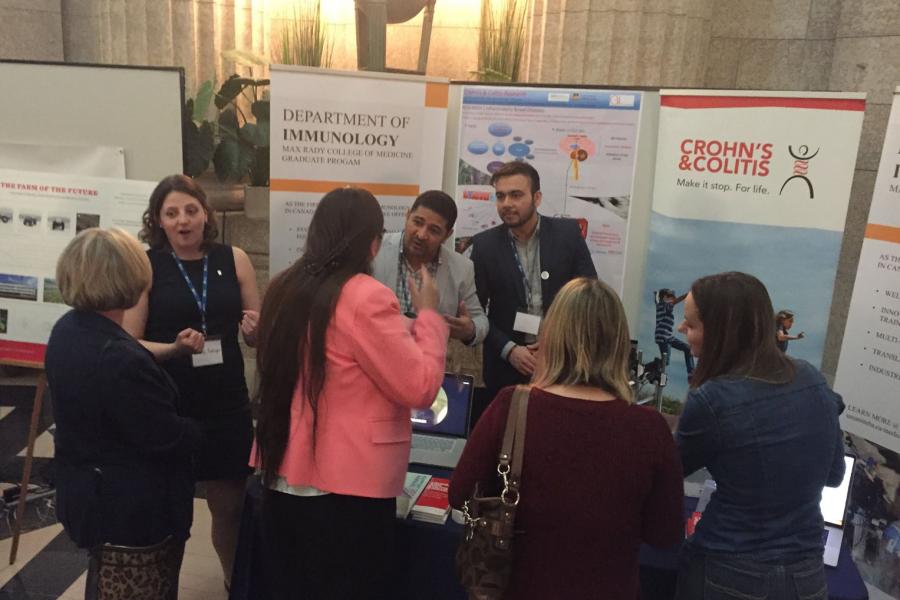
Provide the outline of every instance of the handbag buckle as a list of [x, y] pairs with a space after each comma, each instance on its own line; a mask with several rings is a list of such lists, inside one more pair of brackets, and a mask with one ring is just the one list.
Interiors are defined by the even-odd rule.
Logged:
[[464, 518], [465, 536], [466, 541], [471, 541], [474, 536], [474, 530], [478, 523], [479, 519], [472, 517], [470, 510], [470, 501], [466, 500], [463, 505], [461, 513], [462, 512]]
[[517, 506], [520, 499], [520, 495], [517, 489], [512, 487], [506, 486], [502, 491], [500, 495], [501, 502], [507, 506]]

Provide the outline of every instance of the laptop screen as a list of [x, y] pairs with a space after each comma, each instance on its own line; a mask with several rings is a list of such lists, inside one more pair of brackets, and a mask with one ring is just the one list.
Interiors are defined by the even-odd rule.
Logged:
[[443, 434], [463, 438], [467, 437], [472, 396], [474, 391], [474, 381], [472, 377], [467, 375], [445, 374], [442, 385], [438, 392], [435, 402], [427, 409], [414, 409], [411, 414], [412, 425], [414, 432], [426, 434]]
[[826, 525], [842, 528], [850, 489], [850, 484], [855, 460], [853, 456], [844, 455], [845, 471], [843, 479], [839, 487], [823, 487], [820, 509]]

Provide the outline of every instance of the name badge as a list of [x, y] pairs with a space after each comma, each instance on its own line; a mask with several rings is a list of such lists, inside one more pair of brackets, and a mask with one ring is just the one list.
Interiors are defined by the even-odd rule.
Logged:
[[538, 335], [541, 320], [541, 316], [520, 312], [517, 311], [513, 327], [514, 331], [527, 334]]
[[204, 343], [204, 347], [201, 353], [192, 355], [192, 364], [194, 368], [223, 364], [222, 344], [221, 339], [211, 339], [207, 338]]

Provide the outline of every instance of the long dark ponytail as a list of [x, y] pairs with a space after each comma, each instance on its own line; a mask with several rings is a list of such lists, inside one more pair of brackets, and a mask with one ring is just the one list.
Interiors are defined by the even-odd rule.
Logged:
[[291, 404], [295, 387], [300, 384], [313, 416], [313, 435], [317, 419], [319, 397], [324, 386], [326, 357], [325, 346], [326, 332], [343, 285], [356, 274], [371, 272], [371, 243], [383, 232], [383, 216], [379, 203], [370, 192], [358, 188], [338, 188], [326, 194], [319, 203], [309, 227], [305, 252], [299, 260], [272, 280], [266, 292], [260, 316], [257, 353], [258, 383], [257, 397], [261, 404], [257, 430], [257, 450], [266, 486], [274, 481], [283, 460], [291, 425]]

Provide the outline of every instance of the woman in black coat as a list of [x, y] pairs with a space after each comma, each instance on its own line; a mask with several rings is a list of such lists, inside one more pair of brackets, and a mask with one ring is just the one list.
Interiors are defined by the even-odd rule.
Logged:
[[[176, 599], [178, 572], [192, 521], [193, 485], [191, 458], [199, 433], [193, 422], [177, 415], [178, 391], [151, 354], [121, 327], [124, 310], [134, 305], [151, 280], [149, 261], [137, 240], [122, 230], [87, 229], [74, 238], [61, 255], [57, 268], [57, 282], [64, 301], [74, 308], [56, 322], [47, 347], [45, 365], [52, 396], [56, 433], [57, 493], [59, 518], [73, 542], [91, 551], [86, 598], [91, 598], [103, 586], [104, 597]], [[154, 558], [142, 573], [122, 566], [133, 562], [146, 563], [148, 554]], [[113, 591], [108, 581], [117, 581]]]

